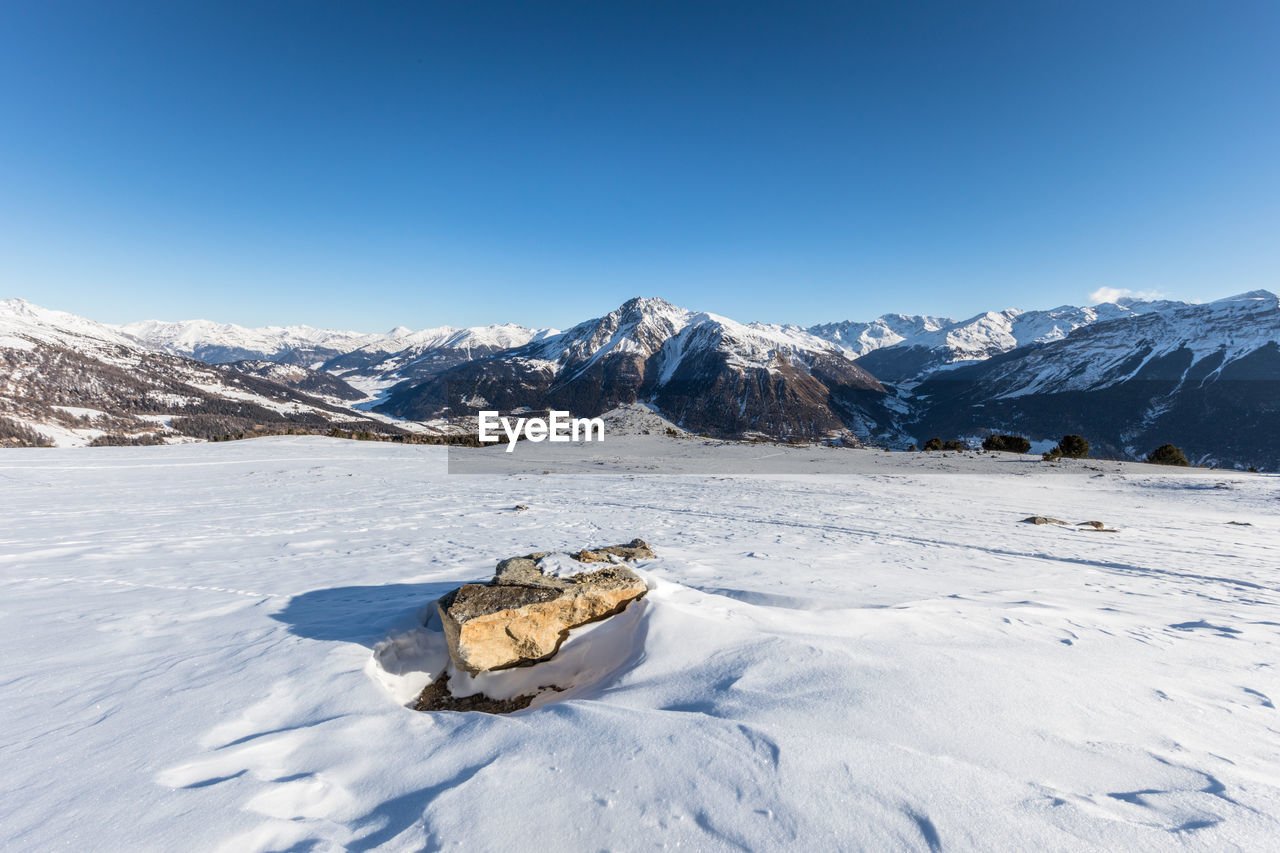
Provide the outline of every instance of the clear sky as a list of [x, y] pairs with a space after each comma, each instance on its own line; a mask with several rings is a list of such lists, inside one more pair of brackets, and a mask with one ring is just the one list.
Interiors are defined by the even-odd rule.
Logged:
[[536, 2], [424, 2], [42, 0], [0, 3], [0, 292], [110, 322], [201, 317], [244, 324], [293, 323], [360, 329], [511, 321], [560, 327], [605, 312], [632, 295], [653, 295], [739, 319], [802, 323], [869, 318], [890, 311], [968, 316], [986, 309], [1082, 304], [1100, 287], [1202, 300], [1280, 283], [1280, 12], [1276, 0], [921, 2]]

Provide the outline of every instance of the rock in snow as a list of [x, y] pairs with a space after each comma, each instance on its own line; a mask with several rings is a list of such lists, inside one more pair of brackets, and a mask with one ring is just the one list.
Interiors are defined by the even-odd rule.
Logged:
[[648, 591], [645, 582], [620, 562], [655, 556], [646, 543], [637, 539], [628, 544], [581, 551], [571, 559], [584, 564], [605, 563], [597, 569], [587, 567], [572, 573], [557, 565], [554, 572], [545, 571], [541, 563], [545, 559], [552, 563], [561, 555], [544, 552], [506, 559], [498, 564], [494, 578], [487, 584], [466, 584], [448, 594], [437, 603], [453, 663], [460, 669], [473, 674], [507, 667], [532, 664], [554, 655], [573, 628], [614, 615]]

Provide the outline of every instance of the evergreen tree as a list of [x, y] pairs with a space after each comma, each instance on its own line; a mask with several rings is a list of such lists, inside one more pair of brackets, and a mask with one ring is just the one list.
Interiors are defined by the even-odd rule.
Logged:
[[1152, 451], [1147, 457], [1146, 461], [1151, 464], [1169, 465], [1189, 467], [1189, 462], [1181, 449], [1171, 444], [1165, 444]]

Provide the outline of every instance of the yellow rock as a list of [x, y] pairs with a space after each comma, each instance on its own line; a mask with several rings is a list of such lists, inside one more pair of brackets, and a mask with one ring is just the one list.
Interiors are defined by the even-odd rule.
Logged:
[[[644, 581], [622, 563], [607, 563], [601, 568], [563, 577], [545, 574], [537, 563], [546, 553], [503, 560], [490, 584], [465, 584], [437, 602], [453, 663], [459, 668], [472, 673], [534, 663], [553, 656], [573, 628], [614, 615], [648, 591]], [[578, 562], [591, 563], [653, 556], [647, 545], [638, 539], [628, 545], [579, 553], [591, 556]]]

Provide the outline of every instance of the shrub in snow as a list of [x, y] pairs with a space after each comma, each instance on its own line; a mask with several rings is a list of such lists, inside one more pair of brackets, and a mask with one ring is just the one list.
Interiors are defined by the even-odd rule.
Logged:
[[51, 447], [53, 442], [40, 433], [22, 423], [8, 418], [0, 417], [0, 447], [12, 446], [17, 447]]
[[954, 451], [958, 452], [966, 449], [966, 446], [964, 442], [960, 440], [949, 440], [942, 444], [942, 449], [948, 451]]
[[157, 435], [153, 433], [146, 433], [135, 435], [122, 435], [104, 434], [93, 439], [88, 446], [95, 447], [120, 446], [146, 446], [161, 445], [165, 442]]
[[1164, 465], [1183, 466], [1189, 467], [1189, 462], [1181, 449], [1171, 444], [1165, 444], [1152, 451], [1146, 459], [1147, 463]]
[[1028, 453], [1032, 447], [1029, 439], [1022, 436], [1002, 434], [997, 435], [993, 434], [985, 439], [982, 446], [985, 451], [1001, 451], [1017, 453]]
[[1064, 436], [1054, 448], [1042, 455], [1045, 460], [1052, 460], [1060, 458], [1073, 458], [1081, 459], [1089, 457], [1090, 447], [1089, 442], [1080, 435], [1070, 434]]
[[937, 451], [943, 449], [943, 443], [941, 439], [937, 437], [933, 437], [926, 441], [923, 449], [926, 451]]

